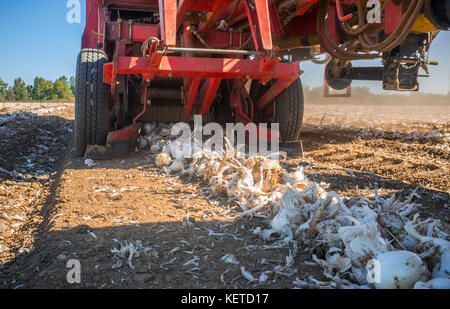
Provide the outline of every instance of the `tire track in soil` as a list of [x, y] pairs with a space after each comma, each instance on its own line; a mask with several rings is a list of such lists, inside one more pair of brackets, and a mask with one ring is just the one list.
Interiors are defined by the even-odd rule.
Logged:
[[[49, 111], [51, 112], [58, 111], [59, 115], [47, 116], [49, 110], [39, 105], [39, 111], [32, 110], [28, 113], [8, 114], [0, 114], [0, 129], [2, 155], [8, 158], [5, 167], [12, 172], [8, 175], [0, 175], [0, 224], [8, 227], [0, 231], [0, 247], [7, 248], [0, 255], [0, 274], [0, 286], [13, 288], [20, 286], [19, 282], [28, 270], [21, 262], [22, 258], [34, 252], [48, 224], [50, 205], [57, 187], [62, 165], [69, 150], [69, 145], [71, 126], [70, 120], [65, 117], [66, 109], [66, 103], [62, 108]], [[8, 277], [16, 277], [8, 281]]]

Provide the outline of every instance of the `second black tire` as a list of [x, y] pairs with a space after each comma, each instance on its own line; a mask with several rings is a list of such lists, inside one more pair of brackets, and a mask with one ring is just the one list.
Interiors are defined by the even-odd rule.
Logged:
[[[300, 78], [299, 78], [287, 88], [277, 97], [275, 98], [274, 103], [273, 114], [269, 120], [266, 116], [261, 116], [264, 112], [260, 112], [260, 118], [256, 120], [262, 123], [266, 122], [269, 123], [279, 123], [280, 126], [281, 142], [294, 142], [299, 140], [304, 116], [304, 96], [302, 83]], [[269, 89], [273, 82], [269, 83], [265, 86], [263, 86], [257, 81], [253, 81], [252, 88], [250, 94], [254, 102], [255, 102]]]

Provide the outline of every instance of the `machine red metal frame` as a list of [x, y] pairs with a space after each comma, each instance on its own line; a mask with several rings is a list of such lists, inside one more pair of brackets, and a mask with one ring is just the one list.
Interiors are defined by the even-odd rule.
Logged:
[[[280, 8], [282, 1], [273, 0], [86, 0], [87, 20], [81, 48], [100, 49], [106, 52], [110, 62], [105, 64], [103, 70], [103, 82], [110, 86], [110, 111], [115, 114], [115, 129], [123, 128], [127, 123], [117, 102], [128, 104], [127, 89], [130, 76], [143, 76], [138, 82], [143, 84], [140, 90], [142, 111], [133, 111], [132, 126], [119, 133], [110, 134], [109, 139], [123, 139], [136, 136], [133, 130], [138, 129], [140, 117], [150, 110], [151, 100], [147, 100], [150, 84], [157, 78], [182, 79], [182, 100], [186, 117], [196, 113], [204, 115], [209, 113], [219, 90], [225, 83], [230, 89], [229, 101], [237, 122], [252, 123], [256, 113], [269, 114], [277, 97], [303, 74], [298, 62], [283, 63], [280, 55], [289, 55], [290, 49], [313, 48], [319, 50], [317, 25], [323, 22], [329, 39], [320, 46], [322, 52], [328, 51], [332, 55], [333, 44], [338, 45], [343, 43], [336, 21], [346, 21], [352, 18], [353, 14], [345, 14], [344, 8], [355, 5], [355, 0], [330, 0], [326, 22], [318, 20], [318, 6], [319, 0], [301, 0], [289, 3], [289, 19]], [[382, 23], [386, 33], [393, 33], [402, 18], [402, 7], [390, 1], [387, 5]], [[251, 99], [245, 86], [251, 79], [269, 87], [260, 87], [266, 91]], [[138, 12], [151, 16], [152, 21], [139, 22], [139, 18], [121, 18], [120, 12], [127, 14]], [[298, 42], [291, 47], [278, 47], [283, 40]], [[302, 38], [316, 39], [316, 43], [303, 44]], [[325, 96], [332, 96], [325, 82]], [[350, 95], [350, 87], [344, 96]], [[253, 48], [244, 48], [249, 45]]]
[[[115, 46], [115, 50], [104, 70], [104, 82], [109, 84], [114, 96], [118, 75], [140, 74], [148, 81], [156, 77], [179, 77], [186, 78], [184, 90], [187, 98], [185, 114], [190, 115], [194, 110], [195, 105], [200, 106], [199, 113], [207, 113], [222, 79], [245, 80], [258, 80], [264, 84], [272, 80], [276, 80], [267, 92], [256, 102], [259, 109], [265, 108], [285, 89], [303, 73], [300, 69], [298, 63], [280, 63], [280, 59], [276, 55], [278, 51], [273, 39], [283, 36], [316, 35], [316, 6], [319, 0], [305, 0], [298, 2], [296, 14], [300, 17], [282, 27], [275, 0], [254, 0], [254, 7], [250, 7], [247, 1], [241, 1], [235, 9], [235, 14], [228, 24], [233, 25], [243, 20], [248, 19], [248, 33], [216, 31], [215, 27], [218, 22], [228, 16], [233, 8], [235, 0], [87, 0], [87, 23], [82, 42], [82, 48], [105, 48], [111, 41]], [[204, 47], [198, 40], [198, 36], [202, 37], [203, 43], [212, 49], [238, 49], [248, 38], [250, 32], [256, 51], [263, 53], [250, 59], [241, 55], [224, 55], [218, 56], [204, 55], [189, 51], [178, 53], [169, 50], [174, 47], [197, 49]], [[137, 10], [159, 10], [160, 24], [143, 24], [110, 20], [108, 13], [110, 8], [125, 8]], [[153, 45], [145, 57], [130, 56], [129, 46], [134, 43], [143, 43], [150, 38], [158, 39], [158, 46]], [[401, 7], [389, 3], [384, 23], [388, 34], [393, 29], [401, 16]], [[333, 0], [337, 6], [334, 10], [331, 6], [329, 14], [343, 20], [350, 19], [351, 15], [344, 15], [342, 5], [353, 5], [355, 0]], [[193, 31], [188, 16], [191, 11], [207, 13], [207, 19], [199, 24], [199, 28]], [[332, 37], [337, 43], [340, 39], [335, 23], [329, 23], [328, 28]]]
[[[282, 31], [278, 13], [270, 0], [255, 0], [255, 8], [250, 8], [246, 1], [242, 1], [237, 11], [245, 14], [249, 21], [251, 34], [258, 52], [263, 52], [250, 59], [246, 59], [241, 55], [223, 55], [219, 57], [204, 56], [190, 52], [177, 53], [169, 51], [171, 47], [192, 48], [200, 48], [189, 29], [189, 22], [182, 26], [190, 11], [207, 12], [209, 18], [196, 29], [211, 48], [235, 49], [248, 39], [248, 35], [236, 32], [232, 33], [223, 32], [213, 29], [217, 22], [226, 15], [233, 0], [181, 0], [177, 8], [177, 0], [128, 0], [124, 1], [90, 0], [87, 4], [87, 24], [83, 39], [83, 48], [104, 48], [108, 41], [114, 41], [116, 46], [113, 58], [104, 66], [104, 82], [110, 85], [113, 97], [116, 90], [116, 82], [119, 75], [142, 75], [145, 81], [150, 82], [154, 77], [186, 78], [185, 88], [187, 101], [184, 114], [191, 115], [194, 105], [199, 105], [199, 114], [206, 114], [209, 110], [222, 79], [243, 80], [260, 80], [263, 84], [273, 79], [277, 80], [257, 103], [258, 108], [263, 108], [270, 104], [277, 96], [303, 73], [300, 69], [298, 63], [280, 63], [280, 58], [276, 57], [276, 49], [273, 44], [272, 37], [273, 32], [281, 35]], [[160, 25], [130, 23], [119, 21], [110, 21], [107, 10], [112, 7], [160, 9]], [[154, 38], [145, 57], [129, 56], [128, 46], [133, 43], [143, 43], [150, 38]], [[248, 117], [247, 122], [253, 120]], [[204, 82], [200, 85], [203, 78]]]

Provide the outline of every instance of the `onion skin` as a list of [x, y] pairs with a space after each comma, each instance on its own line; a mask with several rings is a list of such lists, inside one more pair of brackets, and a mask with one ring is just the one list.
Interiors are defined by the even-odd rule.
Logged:
[[176, 159], [168, 168], [168, 170], [173, 173], [177, 173], [182, 171], [184, 168], [185, 162], [184, 164], [184, 159]]

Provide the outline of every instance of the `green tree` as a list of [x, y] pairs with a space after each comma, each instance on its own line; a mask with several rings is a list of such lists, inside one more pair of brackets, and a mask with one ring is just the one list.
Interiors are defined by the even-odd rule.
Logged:
[[32, 85], [28, 85], [26, 86], [27, 90], [27, 100], [32, 100], [32, 95], [33, 87]]
[[0, 80], [0, 100], [6, 100], [7, 98], [8, 88], [8, 84], [6, 83], [1, 79]]
[[34, 81], [33, 89], [32, 94], [31, 96], [33, 100], [40, 101], [45, 101], [52, 100], [53, 98], [53, 83], [44, 79], [40, 77], [36, 77]]
[[8, 89], [6, 95], [6, 100], [10, 101], [14, 101], [15, 99], [14, 94], [13, 87], [8, 87]]
[[18, 78], [14, 80], [13, 93], [15, 102], [16, 101], [22, 101], [26, 99], [28, 94], [27, 95], [27, 90], [25, 82], [20, 78]]
[[53, 95], [54, 99], [63, 100], [67, 101], [71, 99], [72, 97], [72, 92], [71, 87], [69, 83], [69, 81], [66, 76], [62, 76], [54, 82], [53, 87]]
[[76, 79], [73, 75], [70, 79], [70, 85], [73, 97], [74, 95], [75, 97], [76, 85]]

